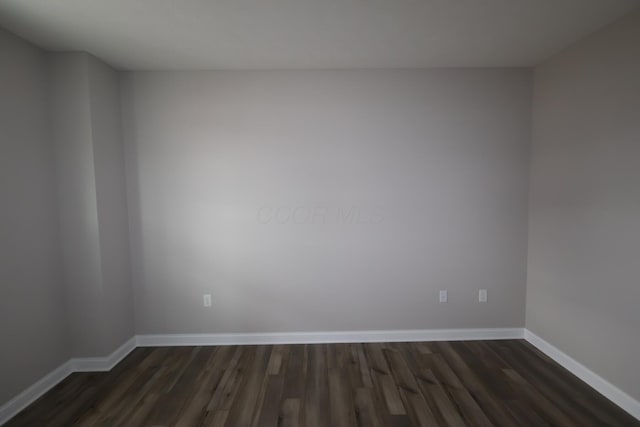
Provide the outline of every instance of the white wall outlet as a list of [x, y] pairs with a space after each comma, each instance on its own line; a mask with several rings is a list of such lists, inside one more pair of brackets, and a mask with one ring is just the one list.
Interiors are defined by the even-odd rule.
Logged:
[[446, 303], [448, 299], [448, 294], [446, 290], [441, 290], [439, 293], [439, 302], [442, 303]]
[[211, 294], [204, 294], [203, 297], [203, 303], [204, 307], [211, 307], [212, 305]]
[[487, 290], [485, 289], [480, 289], [479, 291], [478, 298], [479, 302], [487, 302]]

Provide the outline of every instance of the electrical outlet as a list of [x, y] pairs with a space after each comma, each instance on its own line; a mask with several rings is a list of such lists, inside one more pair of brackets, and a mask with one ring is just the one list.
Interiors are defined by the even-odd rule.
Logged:
[[487, 302], [487, 290], [485, 289], [480, 289], [479, 291], [478, 298], [479, 302]]
[[446, 303], [448, 299], [448, 294], [446, 290], [441, 290], [439, 293], [439, 302], [442, 303]]
[[204, 294], [203, 297], [203, 303], [204, 307], [211, 307], [212, 305], [211, 294]]

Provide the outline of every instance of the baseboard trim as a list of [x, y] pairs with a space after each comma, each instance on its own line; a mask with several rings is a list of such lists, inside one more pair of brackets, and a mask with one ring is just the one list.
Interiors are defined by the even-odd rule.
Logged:
[[15, 397], [0, 407], [0, 426], [7, 422], [21, 411], [40, 397], [63, 380], [69, 375], [75, 372], [90, 372], [109, 371], [133, 350], [136, 348], [136, 337], [134, 336], [124, 343], [108, 356], [104, 357], [74, 358], [71, 359], [49, 373]]
[[130, 353], [138, 345], [135, 335], [123, 344], [108, 356], [104, 357], [72, 358], [70, 362], [72, 365], [73, 372], [100, 372], [109, 371]]
[[8, 421], [29, 405], [55, 386], [73, 372], [73, 368], [71, 361], [67, 361], [46, 375], [0, 407], [0, 426]]
[[621, 390], [562, 351], [529, 330], [525, 328], [524, 333], [524, 338], [530, 343], [542, 352], [586, 383], [608, 399], [640, 421], [640, 402]]
[[584, 366], [571, 357], [529, 330], [522, 328], [494, 328], [488, 329], [397, 330], [379, 331], [298, 332], [286, 333], [195, 334], [177, 334], [137, 335], [128, 340], [107, 357], [73, 358], [49, 373], [15, 397], [0, 407], [0, 426], [5, 423], [73, 372], [109, 371], [137, 347], [163, 346], [293, 344], [379, 342], [453, 341], [474, 340], [524, 339], [607, 398], [640, 421], [640, 403], [629, 395]]
[[107, 357], [73, 358], [54, 370], [12, 399], [0, 407], [0, 425], [5, 423], [72, 373], [77, 372], [109, 371], [137, 347], [160, 346], [217, 345], [297, 344], [316, 343], [388, 342], [435, 341], [516, 339], [522, 339], [525, 331], [521, 328], [496, 328], [492, 329], [461, 329], [415, 330], [365, 331], [310, 332], [274, 333], [208, 334], [184, 334], [138, 335], [128, 340]]
[[498, 328], [494, 329], [454, 329], [432, 330], [409, 330], [310, 332], [266, 333], [231, 333], [209, 334], [177, 334], [137, 335], [137, 345], [142, 347], [153, 346], [189, 346], [287, 344], [340, 343], [397, 342], [434, 341], [478, 340], [511, 339], [523, 339], [523, 328]]

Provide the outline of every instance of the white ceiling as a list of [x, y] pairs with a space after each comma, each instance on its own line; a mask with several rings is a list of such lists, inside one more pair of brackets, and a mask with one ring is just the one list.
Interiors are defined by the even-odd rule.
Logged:
[[0, 0], [0, 26], [50, 50], [86, 50], [121, 69], [261, 69], [284, 68], [375, 68], [531, 66], [640, 5], [640, 0]]

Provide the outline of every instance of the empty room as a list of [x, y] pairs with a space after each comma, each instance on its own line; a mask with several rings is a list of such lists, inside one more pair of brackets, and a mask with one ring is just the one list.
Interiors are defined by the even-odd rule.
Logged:
[[0, 425], [7, 427], [92, 426], [275, 426], [640, 427], [640, 0], [0, 0]]

